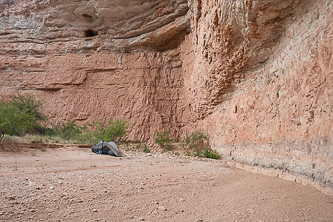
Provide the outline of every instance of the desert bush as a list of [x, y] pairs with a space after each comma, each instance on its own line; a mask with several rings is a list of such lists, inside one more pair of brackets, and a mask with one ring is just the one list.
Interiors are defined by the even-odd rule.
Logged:
[[193, 152], [192, 153], [193, 156], [198, 156], [202, 157], [203, 155], [203, 151], [202, 150], [198, 148], [194, 148]]
[[1, 142], [5, 134], [12, 135], [16, 135], [20, 136], [24, 135], [28, 132], [33, 132], [41, 128], [40, 122], [46, 120], [46, 116], [41, 113], [42, 103], [34, 98], [34, 97], [30, 95], [24, 96], [19, 93], [11, 97], [11, 100], [5, 101], [0, 102], [0, 142]]
[[17, 138], [9, 135], [4, 135], [3, 139], [2, 140], [3, 143], [16, 143], [18, 141]]
[[41, 111], [43, 105], [41, 101], [37, 100], [31, 95], [24, 96], [19, 93], [16, 95], [11, 97], [11, 100], [0, 102], [0, 143], [6, 134], [11, 135], [23, 136], [27, 133], [34, 135], [34, 138], [30, 137], [31, 142], [45, 142], [46, 137], [38, 137], [35, 135], [47, 135], [49, 141], [54, 142], [88, 143], [95, 143], [101, 140], [108, 141], [113, 141], [117, 143], [124, 141], [128, 131], [127, 130], [128, 126], [126, 121], [109, 119], [107, 124], [103, 124], [101, 121], [94, 125], [87, 123], [83, 126], [79, 126], [72, 121], [66, 122], [61, 122], [49, 128], [41, 124], [47, 120], [47, 118]]
[[128, 132], [127, 130], [129, 127], [126, 121], [125, 120], [121, 120], [119, 119], [114, 121], [111, 117], [108, 121], [108, 124], [103, 124], [102, 122], [98, 122], [94, 132], [93, 135], [98, 141], [104, 140], [105, 141], [114, 141], [115, 143], [119, 143], [123, 141], [126, 136]]
[[220, 159], [220, 155], [215, 151], [212, 150], [208, 145], [208, 138], [200, 129], [199, 131], [195, 131], [193, 132], [182, 141], [180, 145], [187, 150], [183, 153], [187, 156], [198, 156], [208, 158], [216, 159]]
[[183, 147], [186, 147], [190, 149], [196, 149], [203, 150], [207, 143], [208, 138], [202, 131], [198, 130], [193, 132], [182, 141]]
[[192, 153], [188, 150], [187, 149], [184, 153], [185, 156], [192, 156]]
[[122, 142], [128, 131], [126, 130], [128, 127], [126, 121], [120, 120], [113, 121], [111, 117], [106, 125], [101, 123], [103, 122], [98, 122], [94, 125], [86, 122], [83, 126], [76, 125], [73, 120], [66, 123], [62, 122], [55, 125], [49, 130], [47, 134], [49, 137], [51, 142], [58, 142], [69, 143], [67, 142], [75, 143], [79, 143], [94, 144], [101, 140], [108, 141], [113, 141], [117, 143]]
[[[16, 142], [17, 144], [18, 140], [17, 137], [8, 135], [6, 135], [8, 134], [4, 135], [2, 140], [0, 144], [0, 150], [7, 151], [15, 152], [15, 149], [12, 149], [13, 145], [14, 147]], [[9, 147], [10, 147], [9, 149], [5, 149]]]
[[50, 136], [49, 139], [50, 142], [53, 143], [64, 143], [64, 140], [57, 136]]
[[19, 109], [9, 102], [2, 102], [0, 105], [0, 142], [1, 142], [5, 134], [11, 135], [23, 135], [31, 129], [32, 129], [32, 127], [36, 122], [36, 118], [31, 114], [25, 111], [26, 110], [20, 111]]
[[83, 128], [78, 125], [73, 122], [75, 121], [70, 121], [66, 123], [62, 122], [61, 122], [56, 125], [52, 127], [52, 131], [49, 134], [49, 135], [54, 136], [58, 136], [63, 139], [66, 140], [70, 140], [70, 139], [74, 140], [79, 139], [82, 134]]
[[174, 149], [174, 147], [171, 143], [173, 142], [173, 138], [172, 140], [171, 137], [170, 133], [168, 129], [164, 129], [162, 132], [158, 132], [158, 130], [155, 134], [155, 143], [156, 143], [161, 146], [160, 147], [164, 149], [164, 151], [169, 151]]
[[30, 138], [30, 142], [33, 143], [41, 143], [46, 142], [44, 137], [39, 135], [31, 135]]
[[200, 131], [195, 131], [190, 134], [189, 136], [185, 137], [183, 141], [181, 141], [180, 145], [186, 150], [184, 154], [187, 156], [203, 156], [203, 150], [207, 147], [208, 139], [208, 138], [202, 131], [198, 130]]
[[136, 145], [136, 149], [140, 149], [142, 145], [143, 144], [139, 143]]
[[41, 123], [47, 120], [47, 116], [42, 113], [42, 111], [43, 103], [39, 100], [35, 99], [32, 95], [21, 95], [18, 91], [17, 95], [15, 95], [11, 96], [11, 100], [8, 102], [11, 104], [16, 107], [17, 107], [20, 112], [24, 112], [34, 117], [35, 121], [31, 123], [28, 133], [34, 134], [38, 133], [39, 134], [43, 134], [47, 131], [47, 127], [42, 126]]
[[144, 146], [143, 152], [148, 153], [150, 153], [150, 150], [146, 145], [145, 143]]
[[10, 103], [14, 105], [16, 107], [21, 111], [23, 111], [33, 115], [34, 116], [36, 120], [43, 121], [44, 121], [47, 119], [46, 115], [45, 115], [41, 112], [43, 104], [40, 100], [36, 100], [32, 95], [26, 95], [24, 96], [19, 93], [16, 95], [11, 96], [11, 100]]
[[77, 141], [78, 143], [91, 144], [95, 144], [99, 142], [98, 139], [97, 139], [93, 136], [91, 131], [83, 131], [81, 135]]
[[205, 158], [218, 159], [220, 159], [221, 158], [219, 154], [218, 155], [217, 151], [214, 150], [214, 152], [211, 148], [207, 148], [203, 151], [205, 152], [203, 153]]
[[[21, 137], [20, 138], [21, 141], [33, 143], [53, 143], [54, 141], [54, 137], [55, 139], [57, 137], [47, 135], [31, 134], [26, 134], [25, 136]], [[58, 137], [57, 138], [59, 140], [65, 141]]]

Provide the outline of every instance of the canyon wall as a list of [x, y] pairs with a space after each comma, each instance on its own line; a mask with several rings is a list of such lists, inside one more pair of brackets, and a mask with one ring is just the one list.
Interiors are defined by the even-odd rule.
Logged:
[[161, 0], [137, 1], [131, 0], [115, 1], [99, 0], [81, 1], [59, 0], [1, 0], [0, 5], [0, 98], [5, 99], [17, 90], [34, 95], [45, 102], [44, 109], [51, 121], [74, 120], [78, 123], [90, 122], [111, 117], [127, 119], [133, 127], [129, 137], [133, 139], [152, 140], [155, 131], [168, 127], [177, 139], [197, 129], [203, 129], [209, 136], [210, 144], [227, 159], [256, 166], [269, 167], [309, 178], [333, 188], [333, 45], [333, 3], [329, 0], [284, 0], [280, 1], [264, 0]]
[[331, 1], [222, 1], [196, 1], [196, 7], [201, 9], [201, 13], [192, 15], [192, 31], [182, 47], [183, 57], [183, 74], [185, 91], [192, 115], [198, 118], [193, 125], [206, 131], [210, 136], [210, 144], [227, 159], [231, 159], [238, 162], [277, 169], [290, 173], [307, 177], [333, 187], [333, 56], [333, 6]]
[[107, 121], [108, 117], [126, 119], [132, 127], [129, 137], [133, 139], [147, 140], [154, 135], [155, 131], [169, 126], [176, 138], [182, 126], [182, 119], [186, 119], [186, 104], [182, 102], [183, 93], [182, 66], [178, 46], [189, 31], [190, 17], [186, 0], [122, 1], [97, 0], [93, 1], [52, 0], [14, 1], [1, 1], [0, 34], [0, 86], [0, 96], [4, 99], [18, 90], [24, 93], [33, 94], [44, 102], [44, 110], [51, 122], [75, 120], [79, 124], [101, 120]]

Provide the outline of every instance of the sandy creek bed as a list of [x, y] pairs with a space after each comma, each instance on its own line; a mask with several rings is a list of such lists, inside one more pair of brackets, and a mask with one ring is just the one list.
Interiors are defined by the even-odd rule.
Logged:
[[273, 177], [247, 172], [231, 167], [222, 160], [197, 159], [190, 157], [181, 157], [158, 153], [152, 154], [125, 152], [126, 157], [119, 158], [103, 155], [91, 154], [88, 149], [73, 147], [56, 148], [43, 151], [37, 151], [34, 156], [29, 149], [16, 153], [8, 152], [0, 152], [0, 221], [156, 221], [333, 221], [333, 198], [321, 193], [313, 187], [307, 186]]

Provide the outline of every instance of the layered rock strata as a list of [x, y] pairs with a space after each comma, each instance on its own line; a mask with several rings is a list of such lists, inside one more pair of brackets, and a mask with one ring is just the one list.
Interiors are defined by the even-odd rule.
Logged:
[[186, 105], [179, 100], [183, 95], [182, 90], [183, 86], [180, 53], [177, 47], [189, 31], [190, 18], [186, 1], [180, 0], [135, 1], [131, 0], [115, 1], [98, 0], [92, 1], [50, 0], [20, 1], [1, 1], [0, 33], [1, 49], [0, 55], [1, 85], [1, 95], [5, 97], [17, 90], [34, 95], [44, 101], [44, 109], [52, 122], [74, 120], [80, 124], [86, 121], [93, 122], [100, 120], [106, 121], [109, 117], [126, 119], [133, 128], [130, 134], [131, 139], [149, 139], [155, 131], [167, 127], [171, 127], [175, 136], [178, 137]]

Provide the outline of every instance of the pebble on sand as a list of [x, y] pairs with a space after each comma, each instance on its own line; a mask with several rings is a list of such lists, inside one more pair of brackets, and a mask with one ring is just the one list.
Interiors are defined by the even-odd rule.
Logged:
[[159, 210], [164, 211], [168, 210], [163, 206], [159, 206]]

